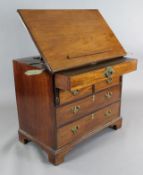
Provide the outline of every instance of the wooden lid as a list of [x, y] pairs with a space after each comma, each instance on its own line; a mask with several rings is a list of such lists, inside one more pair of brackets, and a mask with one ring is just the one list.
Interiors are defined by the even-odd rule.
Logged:
[[98, 10], [18, 10], [19, 13], [24, 22], [36, 45], [48, 68], [52, 73], [59, 71], [77, 67], [109, 59], [120, 57], [126, 55], [126, 53], [113, 33], [102, 17]]

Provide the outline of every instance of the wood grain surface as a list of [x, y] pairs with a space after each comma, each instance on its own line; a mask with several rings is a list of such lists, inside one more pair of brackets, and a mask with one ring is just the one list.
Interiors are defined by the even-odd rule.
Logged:
[[78, 67], [89, 64], [94, 62], [98, 62], [104, 60], [114, 59], [118, 57], [127, 55], [125, 51], [101, 15], [98, 10], [18, 10], [18, 11], [30, 34], [46, 64], [48, 69], [53, 72], [55, 72], [67, 69]]
[[[94, 113], [95, 117], [91, 116], [93, 115], [91, 114], [85, 117], [70, 124], [63, 127], [58, 130], [58, 138], [57, 136], [58, 142], [58, 147], [60, 147], [76, 140], [79, 139], [82, 135], [86, 135], [86, 134], [94, 129], [98, 129], [97, 128], [105, 125], [109, 122], [110, 122], [115, 118], [119, 117], [120, 111], [120, 103], [116, 103], [111, 105], [110, 105], [102, 109], [97, 111]], [[77, 126], [77, 132], [74, 134], [72, 131], [72, 129], [76, 128]], [[110, 116], [106, 116], [106, 113], [109, 111], [111, 111], [111, 115]]]
[[[73, 103], [59, 107], [58, 106], [56, 110], [57, 126], [60, 126], [66, 123], [71, 121], [76, 120], [80, 117], [82, 117], [92, 112], [93, 112], [98, 109], [110, 104], [119, 100], [120, 100], [121, 94], [121, 85], [117, 85], [97, 93], [95, 96], [90, 96], [85, 98], [81, 100], [79, 100]], [[79, 112], [75, 113], [73, 112], [73, 108], [75, 107], [80, 107]], [[112, 92], [112, 96], [109, 98], [108, 99], [106, 95], [110, 92], [111, 94]]]
[[114, 72], [112, 76], [112, 77], [116, 76], [120, 76], [122, 75], [133, 71], [136, 70], [137, 66], [137, 60], [135, 59], [129, 59], [124, 58], [113, 61], [108, 61], [103, 64], [104, 63], [101, 63], [98, 65], [91, 66], [79, 69], [71, 70], [63, 72], [60, 72], [55, 75], [55, 84], [57, 88], [65, 90], [71, 90], [78, 89], [91, 85], [95, 84], [95, 83], [107, 80], [107, 77], [105, 77], [105, 72], [107, 67], [109, 67], [109, 66], [113, 68]]

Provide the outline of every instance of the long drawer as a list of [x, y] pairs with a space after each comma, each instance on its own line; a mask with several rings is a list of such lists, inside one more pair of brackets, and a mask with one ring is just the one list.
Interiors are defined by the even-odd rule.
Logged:
[[58, 127], [63, 125], [64, 124], [74, 120], [76, 120], [81, 117], [86, 115], [98, 109], [115, 102], [119, 100], [121, 96], [121, 86], [120, 84], [109, 88], [107, 88], [107, 89], [94, 94], [94, 95], [87, 97], [83, 99], [70, 104], [58, 107], [57, 106], [56, 113], [57, 125]]
[[95, 65], [91, 65], [88, 67], [72, 70], [56, 73], [55, 78], [55, 87], [64, 90], [71, 90], [83, 88], [105, 80], [110, 82], [111, 80], [112, 82], [112, 78], [118, 76], [118, 77], [124, 75], [122, 74], [128, 73], [132, 71], [136, 70], [137, 66], [137, 60], [135, 59], [120, 58], [115, 60], [104, 62], [106, 63], [102, 63]]
[[115, 103], [93, 113], [85, 117], [74, 122], [63, 127], [58, 129], [57, 138], [57, 143], [58, 147], [61, 147], [71, 142], [75, 141], [79, 139], [83, 136], [99, 128], [104, 126], [105, 125], [109, 123], [113, 120], [119, 117], [120, 117], [120, 102], [116, 102], [118, 103]]

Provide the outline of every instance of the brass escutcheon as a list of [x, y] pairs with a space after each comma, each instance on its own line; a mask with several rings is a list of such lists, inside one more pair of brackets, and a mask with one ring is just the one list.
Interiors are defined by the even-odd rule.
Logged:
[[92, 100], [94, 103], [95, 99], [95, 93], [92, 97]]
[[75, 114], [79, 112], [80, 110], [80, 106], [75, 106], [73, 107], [72, 108], [72, 112]]
[[96, 115], [94, 112], [92, 115], [91, 113], [91, 119], [95, 119]]

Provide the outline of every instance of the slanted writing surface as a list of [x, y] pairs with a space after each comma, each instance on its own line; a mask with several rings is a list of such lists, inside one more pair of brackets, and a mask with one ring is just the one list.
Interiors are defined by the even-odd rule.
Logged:
[[104, 60], [111, 59], [126, 55], [125, 51], [109, 27], [101, 15], [98, 10], [18, 10], [19, 13], [34, 41], [40, 53], [51, 72], [57, 72], [63, 70], [67, 70], [67, 69], [79, 67]]

